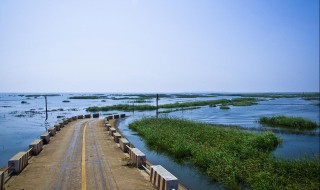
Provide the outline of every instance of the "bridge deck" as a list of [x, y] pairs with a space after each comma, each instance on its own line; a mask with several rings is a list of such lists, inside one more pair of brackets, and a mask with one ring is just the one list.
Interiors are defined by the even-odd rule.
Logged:
[[[123, 166], [126, 162], [126, 156], [108, 134], [103, 126], [103, 121], [96, 119], [87, 119], [85, 120], [78, 120], [71, 123], [60, 131], [51, 139], [50, 144], [46, 145], [42, 151], [38, 156], [32, 157], [29, 161], [29, 165], [18, 175], [11, 178], [6, 185], [6, 189], [31, 189], [33, 190], [40, 189], [106, 189], [110, 190], [115, 189], [142, 189], [140, 190], [154, 189], [149, 181], [149, 177], [146, 173], [135, 168], [131, 168]], [[84, 161], [81, 157], [85, 157]]]

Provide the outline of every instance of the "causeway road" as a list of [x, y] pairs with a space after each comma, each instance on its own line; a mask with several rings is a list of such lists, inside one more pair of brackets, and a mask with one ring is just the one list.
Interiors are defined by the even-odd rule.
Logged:
[[122, 152], [119, 147], [108, 134], [103, 124], [103, 120], [99, 119], [83, 119], [71, 122], [59, 131], [55, 136], [51, 137], [49, 144], [45, 145], [41, 153], [37, 156], [33, 156], [29, 161], [29, 165], [18, 175], [12, 176], [6, 185], [6, 190], [16, 189], [33, 190], [37, 190], [50, 189], [54, 190], [67, 189], [79, 189], [126, 190], [130, 189], [139, 190], [144, 190], [155, 189], [149, 181], [149, 176], [145, 171], [125, 166], [128, 159], [128, 155]]

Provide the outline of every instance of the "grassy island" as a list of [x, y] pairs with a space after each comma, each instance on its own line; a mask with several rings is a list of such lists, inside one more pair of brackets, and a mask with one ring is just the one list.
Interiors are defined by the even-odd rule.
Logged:
[[105, 99], [109, 97], [105, 96], [87, 96], [81, 95], [83, 96], [74, 96], [68, 98], [70, 99]]
[[220, 109], [230, 109], [230, 107], [226, 105], [222, 104], [220, 107]]
[[227, 187], [231, 189], [241, 189], [245, 188], [258, 189], [318, 189], [320, 184], [319, 179], [320, 175], [319, 164], [319, 158], [311, 160], [295, 161], [278, 160], [273, 158], [271, 153], [280, 142], [273, 132], [255, 133], [245, 132], [236, 127], [218, 126], [178, 119], [164, 118], [147, 118], [131, 123], [129, 127], [139, 133], [139, 135], [143, 137], [147, 145], [152, 149], [168, 154], [178, 161], [191, 163], [208, 176], [214, 180], [224, 184]]
[[274, 116], [272, 117], [261, 117], [259, 120], [260, 123], [276, 127], [282, 127], [294, 129], [303, 130], [309, 130], [314, 129], [320, 127], [320, 125], [315, 122], [305, 119], [301, 117], [296, 117], [278, 116]]
[[[258, 99], [254, 98], [234, 98], [230, 100], [228, 99], [209, 100], [203, 101], [184, 102], [180, 103], [175, 103], [159, 105], [159, 108], [165, 108], [169, 109], [178, 108], [197, 107], [202, 106], [210, 106], [220, 104], [222, 104], [226, 106], [230, 105], [235, 106], [249, 106], [257, 104]], [[120, 111], [132, 111], [133, 109], [134, 108], [134, 110], [142, 111], [147, 110], [155, 110], [157, 106], [150, 105], [144, 104], [146, 105], [134, 105], [134, 107], [133, 106], [132, 104], [121, 104], [117, 105], [110, 106], [96, 107], [90, 107], [85, 110], [92, 112], [101, 111], [119, 110]]]

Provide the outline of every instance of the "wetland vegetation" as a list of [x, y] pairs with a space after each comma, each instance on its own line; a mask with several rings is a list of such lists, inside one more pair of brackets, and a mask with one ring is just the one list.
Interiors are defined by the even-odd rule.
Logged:
[[311, 121], [301, 117], [296, 117], [278, 116], [275, 116], [271, 117], [261, 117], [259, 120], [260, 123], [263, 124], [269, 125], [275, 127], [282, 127], [294, 129], [303, 130], [309, 130], [313, 129], [318, 128], [320, 127], [320, 125], [315, 122]]
[[181, 162], [186, 162], [193, 165], [213, 180], [221, 183], [231, 189], [240, 189], [244, 188], [259, 189], [318, 189], [320, 185], [319, 179], [320, 175], [319, 165], [320, 161], [319, 157], [313, 159], [293, 160], [276, 159], [272, 156], [272, 152], [281, 141], [272, 132], [254, 133], [245, 132], [237, 127], [232, 127], [217, 125], [212, 125], [184, 120], [169, 118], [146, 118], [132, 123], [128, 126], [137, 132], [145, 141], [150, 148], [166, 154]]
[[109, 97], [105, 96], [98, 96], [94, 95], [96, 96], [74, 96], [68, 98], [70, 99], [105, 99]]
[[[234, 98], [230, 100], [226, 99], [225, 99], [198, 101], [189, 102], [175, 103], [159, 105], [159, 108], [169, 108], [167, 109], [180, 108], [195, 107], [204, 106], [209, 106], [213, 105], [222, 104], [228, 106], [228, 105], [237, 106], [249, 106], [257, 104], [258, 99], [254, 98]], [[121, 104], [117, 105], [109, 106], [98, 107], [96, 106], [87, 108], [86, 110], [91, 112], [102, 111], [118, 110], [121, 111], [132, 111], [133, 109], [138, 111], [151, 110], [155, 110], [156, 106], [145, 104], [146, 105], [141, 105], [125, 104]]]
[[230, 107], [224, 104], [223, 103], [220, 107], [220, 109], [230, 109]]
[[154, 110], [156, 109], [156, 107], [151, 105], [145, 104], [141, 105], [125, 104], [119, 104], [115, 105], [109, 106], [98, 107], [96, 106], [87, 108], [86, 110], [90, 112], [105, 111], [117, 110], [124, 111], [133, 111], [133, 110], [137, 111]]
[[31, 98], [32, 97], [37, 98], [41, 96], [60, 96], [60, 94], [31, 94], [27, 95], [18, 95], [22, 97], [23, 96], [28, 97], [26, 98]]
[[187, 108], [172, 109], [169, 109], [157, 112], [160, 114], [169, 113], [178, 111], [182, 111], [191, 110], [198, 109], [201, 107], [189, 107]]

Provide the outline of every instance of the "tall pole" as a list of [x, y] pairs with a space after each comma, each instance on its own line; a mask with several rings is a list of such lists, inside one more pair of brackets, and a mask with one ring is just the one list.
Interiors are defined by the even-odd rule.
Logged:
[[158, 119], [158, 105], [159, 95], [157, 93], [156, 100], [156, 116]]
[[48, 118], [47, 105], [47, 96], [45, 96], [45, 100], [46, 114], [46, 121]]

